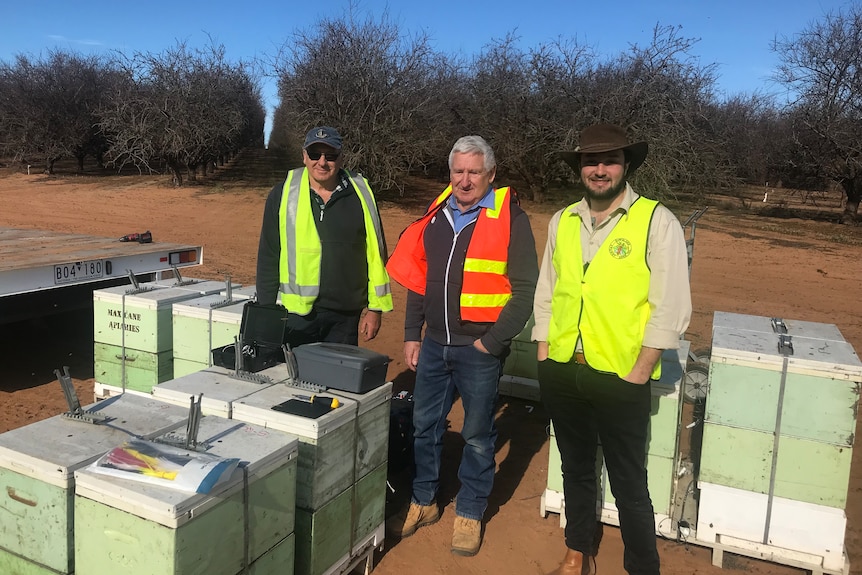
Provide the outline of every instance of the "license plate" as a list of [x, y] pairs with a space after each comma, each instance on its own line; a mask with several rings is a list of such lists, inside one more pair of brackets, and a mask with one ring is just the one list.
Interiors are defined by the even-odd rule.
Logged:
[[100, 260], [93, 260], [57, 265], [54, 266], [54, 281], [55, 285], [60, 284], [71, 283], [102, 278], [104, 274], [104, 263]]

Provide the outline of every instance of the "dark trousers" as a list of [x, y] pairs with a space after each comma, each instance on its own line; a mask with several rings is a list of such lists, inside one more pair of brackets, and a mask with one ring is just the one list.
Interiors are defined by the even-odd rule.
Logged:
[[651, 400], [650, 385], [637, 385], [626, 382], [615, 375], [596, 371], [589, 367], [573, 362], [562, 364], [549, 359], [539, 363], [538, 376], [542, 400], [551, 418], [561, 457], [566, 518], [565, 539], [568, 548], [594, 556], [593, 544], [596, 527], [597, 478], [596, 461], [597, 444], [600, 440], [611, 488], [618, 509], [621, 533], [625, 548], [624, 567], [628, 573], [657, 575], [660, 571], [655, 532], [654, 513], [647, 485], [646, 452]]
[[361, 310], [357, 312], [344, 312], [315, 307], [309, 314], [302, 316], [292, 313], [288, 314], [284, 335], [284, 343], [289, 343], [292, 347], [309, 343], [324, 342], [358, 345], [358, 328], [361, 315]]

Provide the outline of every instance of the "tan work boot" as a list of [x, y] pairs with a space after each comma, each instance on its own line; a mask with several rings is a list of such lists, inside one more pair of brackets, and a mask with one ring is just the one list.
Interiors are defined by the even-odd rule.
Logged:
[[440, 519], [440, 511], [435, 501], [426, 506], [411, 502], [408, 508], [386, 521], [386, 530], [389, 535], [401, 538], [410, 537], [418, 528], [435, 523]]
[[474, 556], [480, 549], [482, 538], [482, 526], [481, 521], [456, 516], [455, 520], [451, 550], [452, 553], [464, 556]]
[[592, 575], [596, 572], [593, 568], [595, 565], [595, 561], [591, 556], [586, 556], [581, 552], [570, 549], [567, 549], [566, 555], [563, 561], [559, 567], [547, 575]]

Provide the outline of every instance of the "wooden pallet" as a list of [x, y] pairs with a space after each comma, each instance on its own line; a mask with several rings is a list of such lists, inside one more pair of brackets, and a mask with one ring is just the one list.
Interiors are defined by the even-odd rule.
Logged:
[[382, 552], [383, 548], [385, 535], [385, 528], [382, 522], [379, 527], [362, 543], [358, 544], [348, 558], [327, 570], [323, 575], [370, 575], [373, 569], [374, 552], [378, 550]]
[[[723, 569], [724, 556], [725, 552], [784, 565], [808, 571], [813, 575], [850, 575], [850, 559], [845, 555], [843, 567], [839, 570], [824, 568], [823, 557], [816, 555], [753, 542], [724, 535], [718, 535], [715, 541], [697, 539], [695, 531], [690, 537], [683, 540], [687, 543], [712, 549], [712, 565]], [[540, 498], [540, 515], [544, 518], [550, 513], [559, 513], [560, 528], [565, 528], [565, 503], [562, 493], [547, 488]], [[607, 509], [601, 509], [599, 518], [603, 523], [618, 526], [618, 518]], [[657, 530], [666, 537], [677, 538], [677, 533], [674, 526], [672, 533], [666, 533], [662, 525], [667, 522], [662, 522], [656, 515]]]
[[839, 570], [824, 568], [823, 563], [823, 557], [813, 554], [786, 549], [722, 535], [717, 536], [715, 542], [705, 541], [697, 539], [695, 534], [694, 539], [688, 539], [687, 543], [712, 548], [712, 565], [723, 569], [724, 556], [725, 552], [785, 565], [805, 570], [814, 575], [850, 575], [850, 560], [845, 554], [843, 567]]

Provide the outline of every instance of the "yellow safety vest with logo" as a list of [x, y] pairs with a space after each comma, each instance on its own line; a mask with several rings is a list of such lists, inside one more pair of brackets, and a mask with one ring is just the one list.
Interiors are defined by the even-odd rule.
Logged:
[[[584, 356], [589, 365], [599, 371], [614, 373], [621, 377], [627, 375], [634, 366], [641, 349], [646, 325], [652, 313], [648, 299], [650, 272], [646, 260], [647, 241], [651, 219], [658, 202], [640, 196], [632, 205], [627, 214], [623, 214], [590, 263], [584, 271], [580, 228], [582, 224], [579, 216], [572, 211], [575, 204], [561, 214], [552, 261], [557, 277], [553, 290], [548, 338], [550, 360], [565, 363], [572, 359], [579, 336], [582, 342]], [[652, 372], [652, 379], [660, 378], [660, 360]]]
[[[318, 297], [321, 259], [321, 245], [311, 207], [309, 177], [306, 167], [289, 171], [283, 189], [279, 212], [280, 255], [279, 259], [280, 297], [285, 308], [298, 315], [307, 315]], [[363, 210], [366, 233], [366, 255], [368, 266], [368, 306], [369, 310], [391, 311], [393, 306], [389, 279], [382, 256], [383, 234], [375, 200], [367, 181], [361, 176], [348, 172], [349, 179], [360, 200]]]

